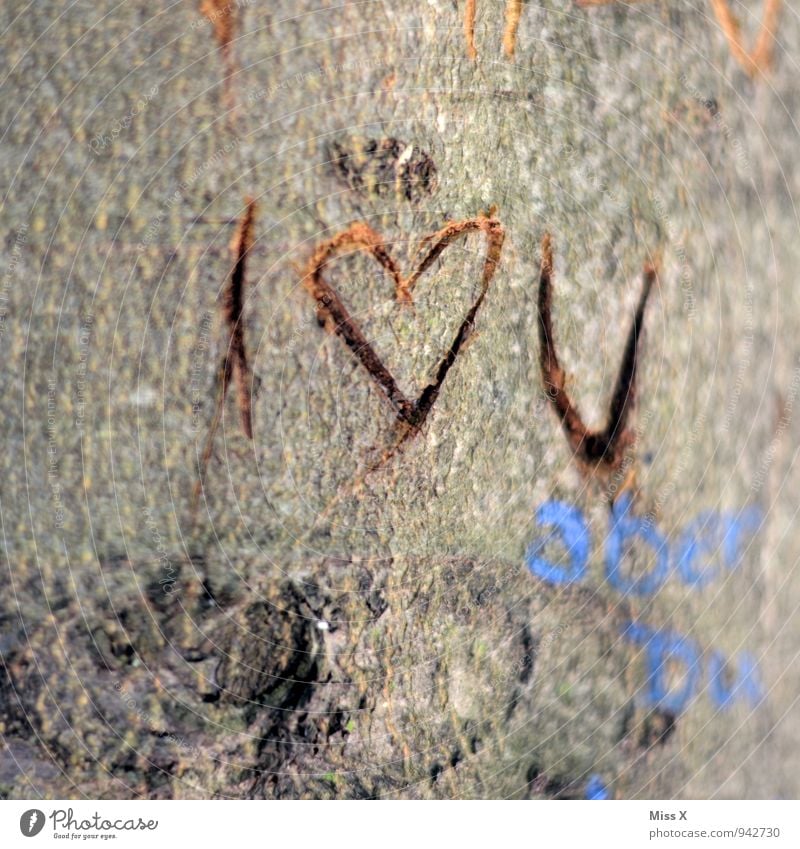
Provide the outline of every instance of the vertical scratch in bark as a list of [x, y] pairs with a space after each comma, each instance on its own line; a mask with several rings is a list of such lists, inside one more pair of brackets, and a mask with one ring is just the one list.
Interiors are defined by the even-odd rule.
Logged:
[[476, 0], [466, 0], [464, 19], [464, 30], [466, 41], [468, 57], [473, 61], [477, 59], [477, 51], [475, 45], [475, 29], [476, 7]]
[[506, 22], [503, 40], [503, 44], [505, 55], [509, 58], [514, 56], [516, 43], [517, 32], [522, 12], [522, 0], [507, 0], [506, 10], [505, 12]]
[[236, 11], [237, 4], [232, 0], [201, 0], [200, 11], [207, 18], [214, 28], [214, 34], [220, 49], [223, 61], [225, 77], [224, 84], [224, 99], [228, 109], [234, 111], [236, 104], [232, 79], [236, 69], [235, 59], [233, 53], [233, 44], [238, 26]]
[[250, 375], [246, 345], [243, 319], [246, 279], [246, 263], [253, 239], [253, 230], [257, 205], [253, 198], [247, 198], [245, 210], [231, 244], [231, 250], [235, 261], [223, 302], [224, 315], [229, 329], [229, 348], [226, 356], [224, 394], [232, 374], [236, 381], [237, 391], [237, 400], [243, 432], [248, 439], [252, 439], [252, 406], [250, 388]]
[[228, 335], [225, 351], [218, 373], [218, 389], [215, 410], [200, 463], [199, 475], [193, 495], [193, 508], [197, 503], [213, 449], [214, 440], [221, 418], [229, 387], [233, 379], [236, 383], [237, 402], [242, 430], [246, 437], [252, 441], [252, 400], [250, 386], [251, 379], [245, 337], [243, 317], [246, 281], [246, 266], [248, 254], [252, 246], [257, 203], [249, 196], [245, 201], [246, 207], [230, 245], [234, 263], [222, 300], [222, 311]]

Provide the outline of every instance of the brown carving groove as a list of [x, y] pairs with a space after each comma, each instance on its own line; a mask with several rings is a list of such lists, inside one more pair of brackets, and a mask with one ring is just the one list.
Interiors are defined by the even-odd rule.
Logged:
[[245, 201], [245, 210], [239, 220], [238, 225], [230, 244], [230, 248], [234, 263], [223, 294], [221, 305], [228, 336], [225, 352], [219, 370], [219, 387], [214, 416], [209, 431], [200, 464], [200, 475], [193, 494], [193, 505], [197, 503], [213, 448], [213, 444], [231, 382], [236, 381], [237, 403], [242, 431], [248, 439], [253, 440], [252, 417], [251, 376], [249, 367], [244, 328], [244, 308], [247, 258], [252, 247], [257, 204], [253, 198], [247, 197]]
[[239, 24], [237, 12], [238, 4], [233, 0], [200, 0], [200, 12], [206, 17], [213, 27], [215, 37], [221, 51], [225, 73], [224, 88], [224, 97], [229, 109], [235, 109], [235, 98], [232, 86], [232, 78], [236, 70], [236, 63], [233, 52], [233, 43]]
[[659, 277], [653, 265], [645, 264], [643, 272], [643, 288], [628, 337], [619, 373], [610, 404], [608, 423], [601, 431], [591, 431], [586, 427], [578, 410], [565, 389], [566, 376], [557, 356], [552, 327], [552, 287], [553, 259], [550, 233], [546, 233], [542, 242], [542, 256], [538, 300], [540, 351], [540, 368], [546, 392], [564, 428], [570, 448], [583, 462], [592, 467], [603, 466], [611, 470], [618, 468], [623, 460], [625, 449], [633, 443], [635, 437], [627, 428], [627, 420], [635, 402], [637, 362], [645, 310], [652, 287]]
[[[449, 223], [435, 233], [423, 239], [419, 250], [428, 249], [414, 271], [406, 277], [402, 275], [395, 261], [386, 249], [384, 239], [364, 222], [358, 222], [317, 247], [309, 260], [303, 282], [306, 289], [316, 302], [319, 323], [329, 332], [339, 337], [372, 378], [400, 421], [415, 431], [422, 426], [436, 401], [447, 374], [471, 335], [476, 317], [482, 305], [500, 258], [504, 237], [503, 225], [490, 212], [489, 216], [480, 215], [475, 218]], [[488, 239], [479, 292], [462, 321], [448, 350], [437, 366], [435, 379], [425, 387], [416, 400], [409, 400], [399, 387], [394, 377], [367, 340], [360, 326], [351, 316], [338, 294], [324, 278], [324, 266], [343, 252], [359, 251], [372, 256], [387, 272], [394, 282], [396, 300], [402, 304], [411, 305], [413, 290], [418, 280], [452, 242], [471, 232], [483, 232]]]
[[255, 201], [248, 197], [246, 201], [246, 208], [230, 246], [235, 261], [223, 299], [223, 310], [229, 333], [229, 343], [222, 369], [222, 402], [224, 402], [232, 377], [236, 380], [237, 399], [242, 429], [248, 439], [253, 439], [252, 422], [252, 405], [250, 389], [250, 373], [245, 341], [243, 316], [244, 308], [244, 291], [246, 283], [246, 262], [253, 240], [253, 231], [257, 206]]
[[475, 44], [475, 28], [476, 6], [476, 0], [466, 0], [464, 16], [464, 32], [466, 43], [467, 56], [474, 61], [477, 59], [477, 50]]
[[522, 12], [522, 0], [508, 0], [505, 13], [506, 23], [503, 38], [503, 44], [505, 55], [510, 58], [514, 56], [516, 45], [517, 32]]
[[[514, 56], [516, 45], [517, 32], [522, 12], [523, 0], [507, 0], [505, 15], [505, 26], [503, 36], [503, 47], [505, 55], [510, 58]], [[476, 0], [466, 0], [464, 14], [464, 32], [467, 55], [473, 61], [477, 60], [478, 53], [475, 43]], [[605, 2], [612, 2], [612, 0], [605, 0]]]

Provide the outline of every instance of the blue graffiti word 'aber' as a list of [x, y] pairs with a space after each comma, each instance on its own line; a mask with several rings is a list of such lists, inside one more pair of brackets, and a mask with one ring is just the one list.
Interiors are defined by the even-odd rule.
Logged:
[[[706, 511], [700, 514], [685, 528], [672, 551], [666, 538], [651, 520], [632, 514], [630, 496], [623, 496], [612, 507], [605, 549], [605, 572], [609, 584], [621, 593], [637, 596], [653, 596], [673, 573], [688, 586], [702, 588], [719, 576], [719, 566], [709, 566], [718, 551], [726, 569], [733, 570], [740, 564], [743, 542], [758, 531], [763, 519], [761, 510], [753, 506], [738, 512], [718, 512]], [[526, 565], [537, 577], [554, 584], [569, 584], [585, 580], [592, 543], [592, 539], [585, 516], [578, 508], [561, 501], [550, 501], [540, 506], [536, 513], [537, 523], [548, 532], [529, 546], [525, 556]], [[636, 540], [650, 548], [654, 554], [653, 564], [647, 573], [633, 577], [623, 572], [624, 555], [631, 542]], [[543, 556], [544, 546], [557, 540], [567, 554], [565, 564], [553, 563]]]

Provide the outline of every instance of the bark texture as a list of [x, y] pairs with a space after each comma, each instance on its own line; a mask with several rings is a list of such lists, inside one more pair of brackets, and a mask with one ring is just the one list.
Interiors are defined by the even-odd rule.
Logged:
[[[512, 52], [504, 2], [474, 3], [473, 60], [465, 32], [466, 1], [303, 3], [25, 3], [2, 3], [2, 325], [2, 586], [0, 597], [0, 793], [8, 797], [584, 797], [594, 776], [616, 797], [796, 797], [800, 744], [795, 663], [798, 648], [797, 419], [792, 413], [800, 378], [798, 267], [798, 23], [795, 0], [783, 8], [772, 75], [752, 80], [739, 67], [707, 3], [698, 0], [583, 9], [565, 0], [512, 4]], [[357, 221], [372, 227], [403, 276], [417, 267], [423, 238], [494, 208], [506, 237], [487, 295], [420, 431], [411, 433], [343, 340], [321, 328], [302, 277], [316, 248]], [[324, 274], [408, 399], [422, 394], [480, 292], [487, 246], [477, 231], [448, 245], [413, 286], [413, 308], [398, 301], [387, 268], [363, 251], [332, 258]], [[635, 515], [648, 517], [675, 545], [698, 514], [758, 506], [766, 517], [733, 569], [698, 590], [671, 576], [653, 597], [622, 597], [605, 578], [610, 499], [625, 487]], [[586, 475], [542, 389], [537, 320], [540, 241], [547, 230], [554, 244], [553, 324], [568, 391], [592, 428], [602, 428], [647, 263], [661, 262], [645, 316], [630, 459], [618, 475]], [[676, 716], [647, 702], [648, 653], [623, 635], [631, 620], [685, 635], [701, 647], [703, 671], [716, 651], [757, 657], [766, 700], [722, 709], [709, 697], [706, 671], [690, 706]], [[247, 260], [243, 326], [252, 385], [252, 441], [243, 433], [234, 389], [228, 393], [196, 506], [192, 504], [230, 337], [224, 310], [232, 238], [250, 196], [258, 210]], [[535, 508], [551, 499], [574, 505], [586, 518], [592, 539], [587, 577], [577, 585], [551, 586], [525, 568], [525, 550], [540, 537]], [[651, 571], [654, 552], [638, 543], [625, 552], [626, 575]], [[760, 4], [737, 6], [745, 31], [756, 32]], [[566, 552], [553, 540], [544, 549], [555, 562]]]

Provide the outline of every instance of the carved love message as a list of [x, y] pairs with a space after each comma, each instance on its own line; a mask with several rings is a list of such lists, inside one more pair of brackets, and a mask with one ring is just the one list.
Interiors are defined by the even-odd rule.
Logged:
[[[383, 395], [389, 402], [400, 420], [414, 429], [421, 427], [433, 407], [444, 381], [458, 354], [471, 335], [475, 319], [486, 295], [500, 258], [504, 237], [503, 226], [491, 215], [449, 223], [437, 232], [423, 239], [420, 247], [427, 250], [414, 271], [407, 276], [402, 275], [397, 264], [385, 248], [385, 240], [364, 222], [358, 222], [317, 247], [309, 261], [303, 284], [316, 302], [318, 320], [330, 333], [339, 336], [375, 382]], [[479, 292], [463, 319], [447, 352], [437, 365], [434, 380], [426, 386], [416, 400], [407, 399], [394, 377], [367, 340], [360, 326], [351, 316], [339, 295], [324, 277], [324, 265], [341, 253], [358, 251], [369, 254], [386, 270], [394, 282], [396, 300], [402, 304], [412, 304], [412, 292], [419, 279], [452, 241], [475, 231], [486, 233], [487, 245]]]

